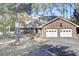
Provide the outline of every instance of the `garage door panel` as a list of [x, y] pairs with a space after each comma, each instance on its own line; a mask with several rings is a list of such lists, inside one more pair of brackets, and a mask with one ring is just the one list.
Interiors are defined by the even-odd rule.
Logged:
[[60, 37], [72, 37], [72, 29], [60, 29]]
[[57, 37], [57, 29], [47, 29], [46, 32], [46, 37]]

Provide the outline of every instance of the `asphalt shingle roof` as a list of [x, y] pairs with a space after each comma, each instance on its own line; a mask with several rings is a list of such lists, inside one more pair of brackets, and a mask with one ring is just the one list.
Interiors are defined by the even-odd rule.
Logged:
[[43, 25], [57, 17], [58, 16], [42, 16], [37, 19], [34, 19], [30, 21], [27, 25], [27, 28], [39, 28]]

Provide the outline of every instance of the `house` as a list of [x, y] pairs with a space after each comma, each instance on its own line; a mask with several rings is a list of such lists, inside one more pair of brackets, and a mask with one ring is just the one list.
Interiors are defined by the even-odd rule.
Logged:
[[53, 18], [45, 23], [44, 24], [40, 23], [39, 22], [40, 25], [37, 24], [37, 22], [31, 25], [34, 25], [26, 28], [28, 29], [31, 29], [31, 32], [33, 29], [34, 33], [33, 31], [34, 34], [39, 34], [39, 36], [46, 37], [77, 37], [79, 33], [79, 26], [61, 17], [56, 17], [54, 18]]
[[42, 31], [41, 35], [44, 37], [77, 37], [77, 36], [79, 32], [78, 33], [79, 29], [78, 25], [75, 24], [61, 17], [58, 17], [54, 19], [47, 23], [42, 26]]
[[36, 36], [38, 32], [39, 33], [42, 28], [40, 27], [45, 24], [51, 20], [57, 17], [58, 16], [40, 16], [42, 17], [37, 16], [33, 16], [32, 19], [31, 18], [28, 22], [28, 25], [27, 23], [25, 27], [21, 26], [20, 25], [20, 29], [24, 30], [25, 35], [27, 32], [27, 34], [30, 33], [33, 35], [34, 34], [35, 35], [36, 33]]

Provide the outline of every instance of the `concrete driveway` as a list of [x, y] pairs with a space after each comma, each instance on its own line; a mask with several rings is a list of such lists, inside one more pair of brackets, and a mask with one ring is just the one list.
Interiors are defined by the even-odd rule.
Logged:
[[[70, 38], [48, 38], [48, 41], [45, 43], [40, 47], [35, 49], [28, 54], [28, 56], [79, 56], [79, 40], [78, 39]], [[26, 53], [25, 55], [27, 55]]]
[[69, 48], [77, 51], [79, 51], [79, 39], [71, 38], [48, 38], [48, 41], [44, 44], [54, 45], [54, 46], [58, 45], [61, 46], [66, 46], [71, 47]]

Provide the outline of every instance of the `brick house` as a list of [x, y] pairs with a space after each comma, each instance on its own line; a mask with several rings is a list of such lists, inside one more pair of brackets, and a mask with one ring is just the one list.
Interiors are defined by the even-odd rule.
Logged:
[[[41, 26], [36, 26], [36, 24], [31, 27], [26, 28], [28, 29], [32, 29], [30, 30], [34, 32], [33, 33], [37, 35], [38, 34], [40, 35], [38, 36], [47, 37], [77, 37], [79, 34], [79, 26], [69, 21], [64, 19], [65, 18], [59, 17], [54, 17], [56, 18], [52, 18], [51, 20], [44, 24], [39, 25]], [[35, 26], [37, 27], [32, 27]]]
[[41, 33], [43, 37], [77, 37], [79, 33], [79, 26], [69, 21], [64, 19], [65, 18], [58, 17], [54, 19], [42, 26], [42, 33]]

